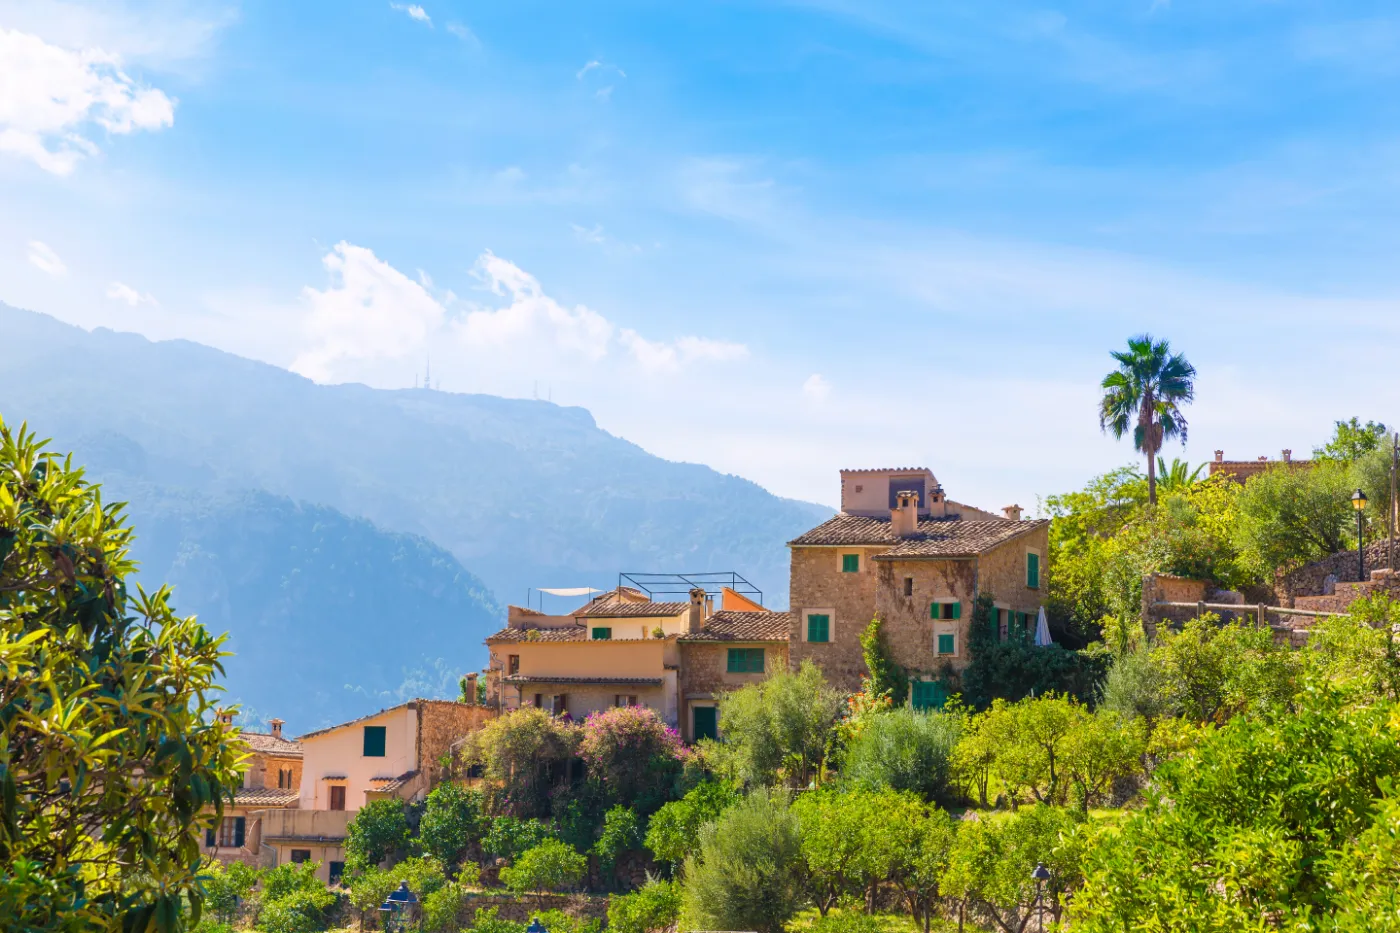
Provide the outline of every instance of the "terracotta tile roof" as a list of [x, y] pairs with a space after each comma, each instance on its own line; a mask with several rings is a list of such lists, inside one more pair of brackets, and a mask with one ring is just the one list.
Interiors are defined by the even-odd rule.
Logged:
[[673, 617], [684, 613], [689, 607], [689, 602], [634, 602], [607, 600], [601, 600], [574, 612], [575, 616], [583, 618]]
[[957, 519], [920, 519], [915, 536], [900, 539], [891, 531], [890, 519], [842, 513], [789, 542], [789, 546], [851, 546], [887, 545], [891, 548], [874, 559], [971, 556], [985, 553], [993, 548], [1030, 531], [1049, 525], [1047, 520], [1012, 521], [1008, 519], [973, 521]]
[[386, 777], [378, 777], [370, 779], [371, 790], [377, 792], [393, 792], [404, 786], [418, 774], [418, 770], [413, 770], [392, 778]]
[[[485, 640], [488, 644], [496, 642], [524, 642], [528, 641], [557, 642], [590, 641], [590, 633], [588, 627], [579, 625], [557, 628], [514, 628], [508, 627], [488, 636]], [[536, 633], [534, 637], [530, 637], [530, 633]]]
[[923, 473], [932, 472], [926, 467], [898, 467], [896, 468], [869, 468], [843, 469], [839, 472], [846, 473], [894, 473], [898, 474], [913, 473]]
[[663, 678], [617, 677], [588, 677], [566, 676], [527, 675], [515, 674], [502, 678], [504, 682], [515, 684], [606, 684], [662, 686]]
[[240, 788], [235, 791], [234, 800], [234, 805], [240, 807], [257, 807], [278, 808], [287, 807], [297, 802], [299, 798], [299, 792], [295, 790], [271, 788]]
[[265, 733], [242, 731], [239, 736], [251, 751], [283, 757], [302, 757], [302, 750], [299, 742]]
[[785, 641], [789, 640], [793, 616], [790, 612], [770, 611], [721, 611], [709, 616], [701, 632], [681, 635], [677, 640], [683, 642]]

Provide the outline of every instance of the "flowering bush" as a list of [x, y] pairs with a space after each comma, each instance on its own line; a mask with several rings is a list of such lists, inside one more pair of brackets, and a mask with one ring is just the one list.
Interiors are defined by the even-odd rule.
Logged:
[[591, 714], [583, 725], [579, 754], [587, 766], [590, 778], [600, 782], [608, 800], [648, 812], [664, 800], [680, 772], [687, 753], [678, 734], [659, 719], [650, 708], [632, 706], [615, 708]]

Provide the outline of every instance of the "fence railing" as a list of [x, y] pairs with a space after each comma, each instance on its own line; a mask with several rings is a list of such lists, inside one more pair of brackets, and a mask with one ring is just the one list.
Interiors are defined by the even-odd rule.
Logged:
[[1189, 609], [1196, 609], [1199, 615], [1211, 610], [1224, 610], [1236, 615], [1254, 614], [1260, 627], [1268, 624], [1267, 618], [1269, 613], [1314, 618], [1328, 616], [1345, 616], [1349, 613], [1296, 609], [1269, 605], [1261, 603], [1253, 605], [1230, 603], [1156, 601], [1150, 605], [1155, 607]]

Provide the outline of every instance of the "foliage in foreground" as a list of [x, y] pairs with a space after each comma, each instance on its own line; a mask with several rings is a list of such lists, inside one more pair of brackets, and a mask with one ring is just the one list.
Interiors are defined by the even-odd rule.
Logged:
[[0, 421], [0, 702], [4, 744], [0, 759], [0, 917], [23, 917], [30, 930], [128, 929], [174, 931], [186, 900], [197, 915], [203, 896], [197, 880], [199, 830], [212, 822], [201, 810], [210, 805], [217, 819], [227, 794], [240, 782], [230, 732], [214, 718], [215, 678], [221, 674], [222, 643], [193, 619], [174, 614], [168, 589], [128, 594], [126, 578], [135, 568], [127, 553], [131, 535], [119, 505], [104, 504], [98, 491], [71, 464], [52, 455], [23, 426], [17, 433]]

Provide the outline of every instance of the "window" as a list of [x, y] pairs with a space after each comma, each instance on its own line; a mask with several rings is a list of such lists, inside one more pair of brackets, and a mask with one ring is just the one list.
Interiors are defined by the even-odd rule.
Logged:
[[713, 706], [695, 706], [693, 710], [693, 741], [698, 741], [702, 739], [717, 739], [717, 709]]
[[914, 581], [912, 577], [905, 577], [903, 582], [904, 588], [904, 597], [913, 597]]
[[949, 602], [935, 602], [931, 604], [930, 617], [936, 620], [955, 620], [960, 619], [961, 611], [961, 605], [960, 601], [953, 601]]
[[594, 627], [591, 631], [591, 636], [592, 640], [611, 640], [613, 630], [609, 627]]
[[952, 633], [940, 633], [937, 637], [937, 651], [939, 655], [951, 655], [955, 654], [955, 644], [956, 636]]
[[300, 864], [310, 861], [311, 853], [309, 849], [291, 849], [290, 854], [291, 862], [295, 864]]
[[859, 572], [860, 559], [859, 554], [842, 554], [842, 572], [847, 573], [854, 573]]
[[638, 705], [636, 695], [615, 695], [615, 707], [629, 707]]
[[543, 695], [537, 692], [534, 696], [534, 706], [537, 708], [543, 708]]
[[1040, 555], [1034, 552], [1027, 552], [1027, 588], [1038, 589], [1039, 585], [1040, 569], [1039, 565], [1040, 561]]
[[828, 643], [830, 639], [830, 620], [828, 614], [822, 614], [812, 613], [807, 616], [807, 641], [814, 643]]
[[550, 712], [556, 715], [564, 715], [567, 711], [567, 694], [558, 694], [550, 696]]
[[508, 656], [508, 675], [515, 675], [519, 673], [520, 669], [520, 656], [517, 654]]
[[911, 684], [912, 690], [912, 702], [915, 709], [923, 710], [928, 709], [941, 709], [946, 701], [947, 697], [947, 691], [942, 682], [916, 681]]
[[334, 885], [339, 883], [343, 874], [344, 868], [344, 863], [340, 861], [331, 861], [329, 864], [329, 884]]
[[346, 808], [346, 785], [331, 785], [329, 788], [329, 809], [335, 811], [344, 811]]
[[217, 845], [221, 847], [240, 847], [244, 844], [245, 817], [227, 817], [222, 820], [218, 830]]
[[763, 673], [765, 669], [764, 648], [729, 648], [727, 656], [727, 673]]
[[365, 726], [363, 730], [363, 757], [385, 757], [386, 733], [386, 726]]
[[216, 829], [210, 828], [205, 830], [204, 844], [206, 848], [214, 848], [217, 844], [217, 840]]

